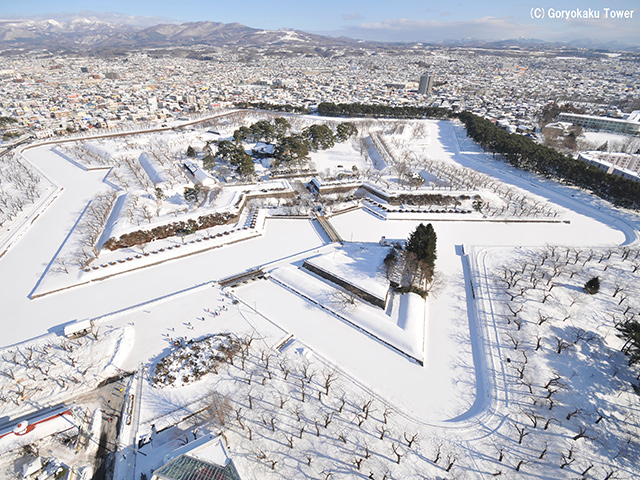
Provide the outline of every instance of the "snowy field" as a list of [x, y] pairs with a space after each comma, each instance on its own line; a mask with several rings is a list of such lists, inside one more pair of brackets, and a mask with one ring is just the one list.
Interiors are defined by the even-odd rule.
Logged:
[[[147, 375], [133, 377], [128, 394], [128, 413], [139, 421], [121, 426], [121, 441], [144, 440], [143, 455], [118, 455], [117, 478], [139, 478], [162, 465], [166, 453], [205, 431], [223, 432], [242, 478], [369, 478], [384, 479], [454, 478], [637, 479], [639, 402], [632, 388], [638, 372], [628, 367], [614, 326], [631, 313], [639, 314], [637, 214], [618, 210], [584, 192], [511, 169], [481, 152], [455, 122], [362, 122], [362, 135], [378, 137], [373, 143], [385, 166], [352, 141], [311, 156], [316, 168], [331, 177], [354, 166], [372, 184], [391, 193], [467, 192], [493, 204], [465, 221], [465, 216], [424, 212], [385, 217], [362, 208], [328, 218], [347, 246], [335, 248], [316, 220], [268, 218], [269, 209], [262, 210], [259, 235], [186, 256], [170, 254], [171, 260], [92, 279], [86, 284], [36, 298], [39, 292], [56, 290], [65, 276], [56, 260], [98, 194], [113, 191], [113, 171], [81, 168], [47, 148], [29, 150], [26, 159], [64, 189], [0, 260], [3, 289], [3, 415], [13, 418], [42, 407], [45, 396], [60, 402], [92, 387], [110, 374], [104, 364], [134, 372], [142, 365]], [[300, 268], [305, 259], [378, 295], [388, 288], [380, 268], [384, 254], [371, 255], [358, 264], [358, 249], [385, 239], [405, 240], [420, 222], [431, 222], [438, 236], [437, 281], [416, 324], [418, 307], [393, 294], [387, 311], [350, 297], [336, 287]], [[153, 386], [149, 377], [164, 356], [178, 348], [174, 343], [220, 333], [252, 340], [247, 348], [198, 381], [163, 387]], [[73, 354], [64, 349], [63, 326], [82, 318], [93, 318], [100, 337], [84, 337]], [[222, 289], [216, 281], [259, 267], [267, 276]], [[434, 181], [419, 188], [404, 180], [399, 159]], [[115, 149], [115, 140], [85, 146], [96, 165]], [[205, 134], [190, 131], [185, 138], [170, 133], [177, 150], [205, 139]], [[581, 291], [586, 279], [598, 274], [603, 288], [593, 297]], [[158, 180], [161, 172], [147, 158], [141, 168]], [[230, 205], [234, 196], [224, 190], [211, 202]], [[142, 152], [132, 139], [125, 149], [138, 160]], [[56, 365], [43, 372], [47, 351]], [[197, 250], [204, 240], [178, 248]], [[162, 209], [155, 218], [175, 215]], [[424, 359], [423, 367], [405, 353]], [[29, 354], [38, 361], [17, 358]]]

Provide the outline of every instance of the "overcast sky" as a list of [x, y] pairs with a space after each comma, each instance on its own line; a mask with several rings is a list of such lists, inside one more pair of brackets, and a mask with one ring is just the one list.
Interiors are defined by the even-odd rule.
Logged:
[[[33, 0], [11, 1], [3, 0], [0, 4], [0, 18], [49, 18], [66, 19], [70, 13], [143, 25], [210, 20], [225, 23], [237, 22], [251, 27], [268, 29], [293, 28], [317, 33], [383, 41], [421, 41], [430, 42], [466, 38], [484, 39], [535, 38], [550, 41], [580, 39], [590, 39], [598, 41], [618, 41], [631, 44], [640, 44], [640, 2], [635, 0], [489, 1], [377, 0], [281, 0], [277, 1], [239, 0], [110, 0], [97, 5], [87, 1], [69, 0]], [[576, 10], [583, 14], [589, 9], [600, 18], [584, 19], [549, 18], [565, 10], [576, 16]], [[611, 18], [611, 11], [627, 12], [633, 18]], [[98, 13], [104, 5], [104, 12]]]

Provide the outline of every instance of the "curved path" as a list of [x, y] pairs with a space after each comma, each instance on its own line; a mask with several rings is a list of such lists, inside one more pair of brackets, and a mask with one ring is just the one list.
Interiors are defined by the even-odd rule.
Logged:
[[[464, 166], [489, 175], [503, 182], [517, 187], [577, 214], [595, 220], [624, 233], [626, 239], [620, 245], [629, 245], [639, 241], [640, 219], [636, 214], [611, 209], [607, 203], [597, 197], [579, 189], [559, 184], [555, 181], [517, 169], [502, 161], [493, 160], [490, 154], [483, 153], [482, 149], [464, 134], [464, 126], [450, 122], [438, 122], [438, 137], [442, 143], [450, 146], [450, 154], [452, 159]], [[459, 134], [465, 135], [463, 142], [469, 150], [461, 150]]]

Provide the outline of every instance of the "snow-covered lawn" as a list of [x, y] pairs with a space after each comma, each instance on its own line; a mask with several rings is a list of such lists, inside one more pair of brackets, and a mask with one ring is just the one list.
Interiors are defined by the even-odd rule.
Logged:
[[385, 275], [383, 261], [389, 252], [389, 248], [376, 244], [368, 244], [350, 243], [339, 247], [335, 246], [318, 255], [306, 259], [307, 263], [333, 275], [342, 280], [347, 280], [366, 292], [374, 295], [379, 298], [385, 298], [389, 289], [389, 283]]
[[311, 160], [316, 166], [317, 171], [330, 175], [335, 175], [341, 173], [353, 174], [355, 166], [356, 171], [363, 172], [373, 167], [371, 160], [359, 154], [355, 142], [349, 141], [338, 143], [333, 147], [323, 151], [313, 152], [311, 155]]
[[[55, 290], [50, 275], [75, 226], [82, 225], [82, 212], [95, 195], [110, 189], [101, 170], [83, 170], [44, 147], [28, 151], [28, 159], [65, 189], [0, 261], [3, 290], [3, 399], [11, 418], [48, 400], [62, 399], [110, 374], [101, 367], [110, 361], [132, 372], [142, 364], [149, 374], [174, 347], [175, 339], [196, 340], [215, 334], [255, 337], [243, 363], [238, 356], [187, 384], [155, 388], [146, 376], [132, 382], [131, 396], [141, 381], [139, 437], [164, 429], [142, 449], [135, 478], [161, 465], [171, 446], [193, 437], [193, 425], [225, 433], [242, 478], [457, 478], [544, 478], [629, 479], [638, 477], [638, 397], [630, 387], [638, 372], [628, 368], [614, 324], [638, 312], [637, 213], [620, 211], [585, 193], [512, 169], [486, 155], [465, 137], [460, 125], [450, 122], [367, 122], [363, 135], [377, 134], [385, 141], [370, 144], [389, 166], [375, 165], [348, 142], [313, 157], [319, 170], [355, 166], [377, 188], [389, 188], [394, 193], [413, 193], [415, 188], [399, 180], [402, 161], [434, 182], [419, 192], [479, 195], [498, 210], [467, 214], [416, 212], [383, 215], [372, 207], [330, 217], [331, 224], [347, 242], [344, 247], [326, 246], [327, 238], [315, 221], [258, 217], [262, 236], [124, 273], [120, 265], [154, 263], [167, 250], [128, 261], [102, 254], [111, 271], [123, 273], [109, 278], [98, 275], [85, 285], [30, 300], [37, 292]], [[384, 248], [365, 256], [362, 250], [384, 238], [404, 240], [419, 222], [432, 222], [438, 238], [437, 283], [424, 305], [392, 293], [387, 311], [350, 297], [328, 282], [299, 268], [304, 258], [374, 294], [386, 293], [385, 277], [379, 270]], [[126, 147], [146, 177], [137, 177], [133, 170], [111, 181], [123, 188], [129, 180], [151, 209], [154, 204], [148, 172], [157, 177], [159, 166], [140, 166], [139, 156], [163, 138], [178, 152], [204, 144], [204, 132], [129, 139]], [[86, 336], [72, 352], [53, 346], [64, 323], [93, 317], [102, 337], [97, 341]], [[213, 281], [257, 267], [269, 275], [223, 292]], [[113, 161], [117, 140], [99, 140], [84, 146], [94, 157]], [[599, 275], [602, 291], [591, 297], [580, 290], [586, 279]], [[238, 200], [231, 188], [211, 200], [228, 205]], [[52, 360], [45, 387], [38, 388], [48, 358]], [[210, 239], [179, 247], [192, 254]], [[425, 359], [423, 367], [397, 350]], [[86, 382], [73, 373], [82, 365], [87, 375]], [[183, 369], [179, 355], [172, 366], [176, 374]], [[422, 307], [421, 323], [411, 320]], [[171, 214], [162, 204], [158, 217]], [[139, 211], [121, 232], [134, 225]], [[297, 128], [312, 120], [299, 119]]]
[[[524, 470], [554, 478], [567, 478], [581, 475], [590, 478], [633, 478], [638, 475], [636, 459], [640, 453], [638, 438], [638, 396], [631, 387], [637, 382], [637, 371], [629, 367], [627, 357], [620, 351], [624, 342], [617, 335], [616, 326], [640, 307], [636, 277], [633, 273], [639, 263], [640, 251], [637, 247], [591, 248], [549, 246], [545, 248], [513, 250], [497, 249], [477, 249], [475, 272], [480, 289], [479, 311], [486, 320], [487, 334], [492, 344], [498, 402], [497, 411], [504, 421], [503, 434], [513, 440], [501, 449], [512, 467], [522, 460]], [[585, 282], [598, 275], [602, 286], [597, 294], [589, 295], [583, 289]]]
[[4, 155], [0, 163], [0, 257], [14, 243], [40, 212], [46, 209], [59, 191], [59, 187], [31, 164], [25, 161], [18, 152], [14, 151]]
[[[71, 339], [52, 334], [16, 346], [0, 349], [0, 389], [2, 393], [0, 397], [4, 419], [2, 425], [6, 427], [8, 418], [16, 418], [32, 412], [37, 412], [97, 387], [100, 382], [110, 377], [117, 376], [134, 343], [134, 331], [131, 327], [117, 328], [108, 328], [96, 325], [93, 333], [79, 338]], [[0, 452], [5, 452], [22, 445], [31, 443], [20, 436], [11, 434], [0, 438]], [[37, 439], [47, 435], [39, 428], [32, 435]], [[73, 427], [73, 422], [65, 428]]]

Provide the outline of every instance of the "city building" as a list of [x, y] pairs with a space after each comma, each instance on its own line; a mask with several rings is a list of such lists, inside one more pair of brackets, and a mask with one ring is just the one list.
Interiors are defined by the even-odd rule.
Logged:
[[581, 127], [587, 130], [604, 131], [611, 132], [634, 135], [640, 135], [640, 110], [636, 110], [621, 119], [615, 118], [587, 115], [568, 113], [560, 113], [558, 117], [558, 122], [568, 122]]
[[169, 459], [165, 458], [165, 465], [154, 471], [152, 480], [241, 480], [233, 461], [228, 456], [221, 437], [209, 434], [176, 450], [169, 455]]
[[420, 78], [419, 86], [418, 89], [418, 93], [426, 95], [430, 94], [432, 90], [434, 81], [434, 76], [426, 71]]
[[578, 159], [586, 162], [610, 174], [612, 174], [636, 181], [640, 181], [640, 155], [620, 153], [614, 153], [595, 151], [588, 151], [579, 154]]

